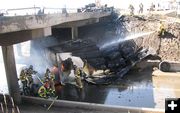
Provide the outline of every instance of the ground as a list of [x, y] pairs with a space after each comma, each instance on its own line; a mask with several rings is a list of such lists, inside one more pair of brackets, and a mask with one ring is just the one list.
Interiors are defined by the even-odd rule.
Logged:
[[[156, 50], [158, 56], [160, 56], [162, 60], [177, 61], [179, 61], [180, 63], [180, 31], [180, 26], [179, 19], [160, 15], [147, 15], [145, 16], [137, 16], [131, 17], [127, 16], [125, 17], [126, 23], [125, 21], [127, 27], [126, 27], [130, 33], [132, 33], [145, 32], [151, 31], [155, 32], [148, 36], [144, 36], [144, 39], [142, 45], [146, 47], [151, 47]], [[160, 21], [163, 23], [165, 31], [165, 34], [162, 36], [158, 36], [158, 33], [157, 33], [160, 27]]]
[[24, 106], [20, 106], [21, 113], [107, 113], [109, 112], [101, 111], [88, 110], [78, 109], [79, 108], [75, 109], [69, 108], [70, 109], [66, 108], [64, 108], [60, 107], [62, 108], [58, 107], [60, 108], [54, 107], [53, 107], [48, 111], [46, 110], [48, 109], [42, 106], [37, 105], [39, 106], [36, 105], [22, 105]]

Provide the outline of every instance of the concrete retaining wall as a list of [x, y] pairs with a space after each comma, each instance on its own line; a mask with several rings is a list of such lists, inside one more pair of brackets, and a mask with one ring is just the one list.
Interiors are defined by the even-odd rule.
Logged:
[[[75, 108], [86, 109], [90, 110], [89, 109], [93, 111], [94, 110], [106, 111], [113, 112], [121, 112], [132, 113], [130, 112], [137, 113], [162, 113], [165, 111], [162, 109], [144, 108], [127, 107], [123, 106], [118, 106], [106, 105], [91, 103], [77, 102], [71, 101], [59, 100], [55, 100], [53, 105], [57, 107], [62, 107]], [[49, 100], [35, 97], [32, 97], [22, 96], [22, 101], [25, 102], [36, 104], [44, 105], [45, 104], [49, 105], [51, 104], [53, 100]]]

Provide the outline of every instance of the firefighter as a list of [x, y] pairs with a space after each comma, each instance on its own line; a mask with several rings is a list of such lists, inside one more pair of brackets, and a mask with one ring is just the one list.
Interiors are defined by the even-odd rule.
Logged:
[[54, 77], [51, 77], [54, 75], [51, 75], [51, 73], [49, 69], [47, 67], [44, 77], [44, 87], [46, 88], [46, 92], [47, 96], [51, 96], [49, 97], [55, 96], [55, 92], [54, 83]]
[[55, 85], [54, 81], [55, 79], [55, 75], [52, 73], [50, 73], [50, 87], [54, 90], [55, 90], [54, 85]]
[[60, 76], [61, 80], [61, 85], [65, 85], [65, 84], [68, 80], [69, 74], [70, 76], [71, 71], [73, 68], [73, 63], [71, 58], [69, 58], [61, 62], [61, 72]]
[[162, 22], [161, 20], [160, 23], [160, 24], [158, 32], [158, 36], [164, 36], [165, 32], [165, 28], [163, 23]]
[[47, 90], [48, 89], [50, 88], [49, 79], [49, 73], [50, 73], [49, 69], [46, 69], [46, 71], [44, 75], [44, 86]]
[[54, 81], [55, 79], [55, 75], [52, 73], [50, 73], [49, 83], [50, 83], [51, 92], [53, 95], [54, 97], [55, 93], [55, 85]]
[[150, 11], [154, 11], [155, 7], [155, 6], [152, 2], [151, 4], [149, 12]]
[[141, 2], [139, 5], [139, 14], [142, 14], [143, 12], [143, 4]]
[[20, 79], [23, 85], [23, 93], [26, 95], [30, 95], [31, 91], [31, 89], [33, 82], [32, 74], [36, 74], [37, 72], [33, 70], [33, 66], [31, 65], [30, 64], [29, 68], [22, 69], [21, 71], [19, 81]]
[[76, 84], [81, 90], [83, 88], [82, 79], [81, 81], [82, 74], [82, 70], [75, 65], [73, 66], [74, 70], [74, 72]]
[[134, 7], [131, 3], [129, 6], [130, 14], [132, 17], [134, 14]]
[[50, 71], [47, 67], [44, 77], [44, 81], [49, 81], [49, 80], [50, 75], [49, 77]]
[[43, 85], [38, 89], [38, 93], [39, 97], [46, 98], [47, 98], [47, 94], [46, 89]]
[[51, 70], [51, 75], [53, 75], [54, 79], [54, 83], [55, 85], [59, 85], [61, 80], [60, 79], [60, 72], [58, 66], [59, 65], [54, 64], [54, 65]]
[[83, 74], [84, 72], [86, 76], [87, 74], [87, 76], [92, 77], [93, 74], [95, 70], [90, 64], [88, 64], [87, 60], [84, 60], [83, 70]]
[[23, 93], [26, 95], [30, 94], [30, 88], [28, 88], [28, 81], [27, 76], [24, 69], [21, 70], [19, 81], [20, 80], [23, 86]]
[[66, 71], [70, 71], [73, 67], [73, 63], [71, 58], [69, 58], [67, 59], [63, 61], [62, 62], [62, 66], [61, 64], [62, 68], [61, 66], [61, 71], [66, 72]]
[[27, 77], [28, 83], [27, 82], [28, 87], [32, 87], [30, 86], [34, 83], [33, 82], [32, 74], [36, 74], [37, 72], [33, 70], [33, 66], [31, 65], [30, 64], [29, 68], [25, 69], [25, 72]]

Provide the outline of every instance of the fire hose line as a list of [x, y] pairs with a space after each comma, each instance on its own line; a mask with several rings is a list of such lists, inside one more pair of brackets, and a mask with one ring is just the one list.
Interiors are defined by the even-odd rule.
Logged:
[[44, 84], [40, 77], [36, 74], [39, 74], [37, 73], [35, 74], [38, 79], [42, 85]]
[[58, 98], [58, 96], [56, 96], [56, 97], [49, 106], [47, 110], [48, 112], [54, 103]]
[[3, 94], [4, 100], [5, 105], [6, 113], [8, 113], [8, 110], [6, 98], [5, 94]]
[[6, 113], [4, 112], [3, 103], [0, 103], [1, 107], [1, 109], [2, 113]]

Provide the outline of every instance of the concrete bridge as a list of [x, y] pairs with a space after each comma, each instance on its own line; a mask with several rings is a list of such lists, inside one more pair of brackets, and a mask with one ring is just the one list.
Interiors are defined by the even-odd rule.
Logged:
[[52, 34], [51, 30], [53, 29], [51, 28], [66, 27], [71, 27], [72, 29], [72, 39], [77, 38], [78, 34], [78, 27], [82, 26], [99, 22], [100, 19], [111, 15], [111, 12], [85, 12], [83, 13], [76, 13], [64, 14], [60, 13], [56, 14], [52, 14], [34, 15], [24, 16], [0, 17], [0, 45], [2, 46], [10, 45], [18, 43], [36, 38], [48, 36]]
[[58, 28], [69, 27], [73, 30], [71, 30], [72, 38], [73, 39], [78, 37], [78, 27], [82, 26], [99, 22], [101, 18], [105, 18], [110, 16], [112, 12], [85, 12], [83, 13], [72, 13], [64, 14], [60, 13], [54, 14], [31, 15], [21, 16], [1, 16], [0, 19], [0, 46], [2, 46], [2, 50], [7, 81], [8, 83], [9, 94], [13, 97], [15, 102], [17, 103], [21, 103], [21, 98], [19, 90], [18, 80], [17, 76], [15, 60], [14, 53], [13, 44], [19, 43], [25, 41], [31, 40], [36, 38], [40, 38], [52, 35], [52, 28]]
[[[5, 17], [0, 17], [0, 46], [2, 46], [2, 50], [7, 81], [8, 83], [9, 94], [14, 98], [15, 103], [19, 103], [23, 102], [30, 103], [30, 105], [35, 103], [40, 105], [45, 103], [49, 104], [54, 100], [41, 99], [35, 97], [31, 97], [21, 96], [19, 90], [18, 80], [17, 76], [13, 45], [14, 44], [29, 40], [32, 40], [36, 38], [40, 38], [52, 35], [52, 29], [55, 28], [62, 28], [66, 27], [71, 28], [72, 39], [73, 39], [78, 37], [78, 27], [90, 24], [96, 23], [101, 21], [101, 19], [109, 17], [111, 14], [111, 12], [87, 12], [83, 13], [69, 13], [68, 15], [59, 13], [60, 14], [38, 15], [21, 16]], [[77, 108], [96, 110], [100, 110], [110, 112], [108, 111], [109, 109], [111, 113], [113, 111], [122, 112], [139, 112], [150, 113], [154, 112], [159, 113], [163, 113], [163, 110], [158, 110], [143, 108], [136, 108], [120, 106], [110, 106], [88, 103], [75, 102], [59, 100], [56, 100], [54, 104], [54, 105], [58, 107], [62, 107], [62, 106], [70, 108], [75, 108], [72, 110], [77, 110]], [[36, 110], [31, 107], [30, 108], [30, 109], [35, 111]], [[1, 93], [0, 97], [2, 97]]]

